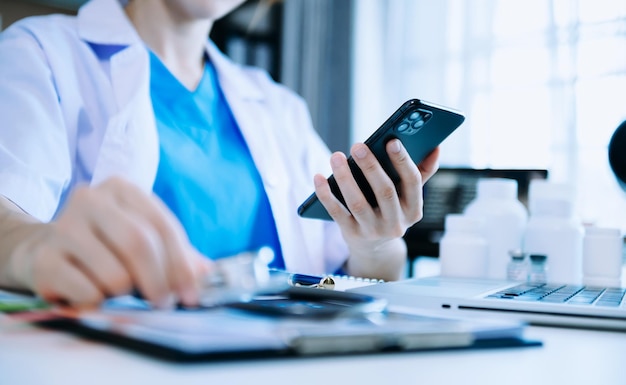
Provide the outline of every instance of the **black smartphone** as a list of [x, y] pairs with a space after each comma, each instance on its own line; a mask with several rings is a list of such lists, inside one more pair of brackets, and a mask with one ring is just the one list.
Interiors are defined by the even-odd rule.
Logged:
[[[391, 140], [396, 138], [400, 140], [415, 163], [419, 163], [458, 127], [462, 124], [465, 118], [461, 112], [452, 109], [416, 99], [412, 99], [407, 101], [382, 124], [365, 142], [379, 161], [381, 165], [396, 185], [400, 182], [399, 175], [395, 170], [386, 152], [386, 144]], [[298, 214], [302, 217], [328, 220], [332, 219], [314, 192], [298, 207]], [[355, 179], [369, 203], [374, 208], [378, 206], [374, 193], [362, 172], [350, 156], [348, 162]], [[332, 192], [345, 206], [345, 201], [332, 174], [328, 179]]]
[[258, 294], [246, 301], [240, 301], [227, 304], [226, 307], [238, 309], [275, 316], [285, 316], [319, 318], [329, 318], [344, 315], [361, 315], [384, 312], [387, 308], [387, 300], [363, 294], [308, 287], [291, 287], [276, 293]]

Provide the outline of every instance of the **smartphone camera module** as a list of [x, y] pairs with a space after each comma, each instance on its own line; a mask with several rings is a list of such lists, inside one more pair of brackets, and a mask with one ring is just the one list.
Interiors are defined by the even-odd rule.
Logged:
[[419, 109], [412, 112], [402, 120], [396, 129], [399, 134], [406, 135], [412, 135], [418, 132], [426, 123], [432, 115], [432, 113], [428, 111]]

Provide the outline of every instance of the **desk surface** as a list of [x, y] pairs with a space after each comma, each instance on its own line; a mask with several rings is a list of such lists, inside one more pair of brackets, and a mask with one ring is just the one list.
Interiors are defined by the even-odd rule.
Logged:
[[[101, 385], [143, 384], [150, 385], [170, 384], [193, 385], [197, 384], [302, 385], [392, 384], [397, 383], [424, 384], [513, 384], [533, 385], [544, 384], [626, 384], [626, 333], [549, 327], [529, 327], [526, 334], [527, 338], [543, 340], [543, 347], [511, 348], [486, 350], [401, 353], [321, 358], [283, 359], [213, 363], [177, 364], [156, 359], [117, 347], [85, 340], [70, 334], [41, 329], [11, 320], [0, 314], [0, 384], [39, 385]], [[415, 268], [420, 277], [436, 274], [439, 266], [435, 260], [423, 259]]]
[[201, 384], [305, 385], [338, 384], [389, 384], [393, 383], [448, 384], [626, 384], [626, 333], [540, 327], [529, 327], [526, 336], [543, 340], [543, 347], [497, 349], [493, 350], [401, 353], [338, 357], [184, 364], [170, 363], [112, 346], [85, 340], [69, 334], [40, 329], [26, 324], [16, 322], [0, 314], [0, 383], [25, 385], [122, 384], [182, 384], [186, 385]]

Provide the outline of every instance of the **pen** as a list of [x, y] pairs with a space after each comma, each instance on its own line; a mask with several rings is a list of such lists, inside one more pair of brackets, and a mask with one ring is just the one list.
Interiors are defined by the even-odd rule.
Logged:
[[302, 274], [290, 274], [288, 279], [288, 283], [293, 286], [302, 286], [318, 288], [333, 290], [335, 286], [335, 282], [333, 278], [329, 276], [325, 276], [321, 277]]

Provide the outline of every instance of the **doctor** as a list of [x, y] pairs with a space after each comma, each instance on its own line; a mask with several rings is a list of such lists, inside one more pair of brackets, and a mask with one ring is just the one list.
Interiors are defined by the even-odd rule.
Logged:
[[[136, 287], [155, 305], [167, 306], [173, 297], [187, 305], [197, 304], [199, 281], [211, 268], [210, 260], [263, 246], [272, 246], [276, 255], [273, 266], [303, 273], [322, 274], [343, 269], [347, 274], [397, 280], [407, 257], [402, 237], [407, 228], [422, 218], [422, 185], [437, 169], [438, 149], [417, 167], [397, 140], [391, 141], [386, 148], [402, 180], [398, 192], [365, 144], [355, 144], [350, 151], [376, 193], [381, 208], [372, 209], [356, 185], [343, 153], [331, 154], [311, 126], [307, 108], [299, 97], [270, 79], [262, 70], [235, 65], [207, 39], [213, 22], [239, 5], [243, 0], [132, 0], [126, 3], [115, 0], [91, 0], [82, 7], [76, 17], [57, 15], [29, 18], [16, 23], [0, 35], [0, 76], [4, 79], [0, 92], [0, 286], [31, 290], [47, 300], [63, 302], [73, 306], [95, 306], [108, 296], [126, 294]], [[335, 222], [301, 219], [295, 210], [313, 188]], [[334, 172], [350, 211], [335, 199], [324, 176]]]

